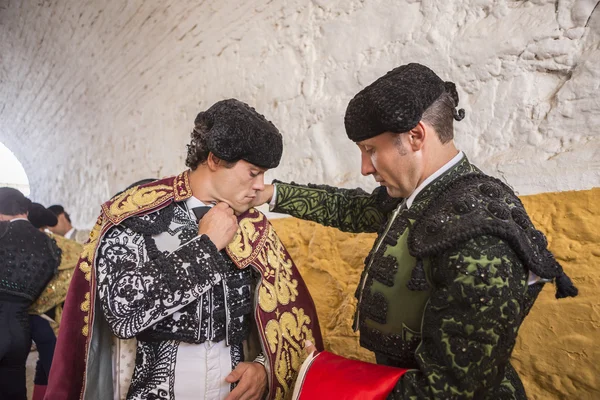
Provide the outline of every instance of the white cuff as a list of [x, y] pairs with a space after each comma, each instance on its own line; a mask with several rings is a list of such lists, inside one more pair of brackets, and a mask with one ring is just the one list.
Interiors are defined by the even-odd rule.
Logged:
[[276, 204], [277, 192], [277, 184], [273, 184], [273, 195], [271, 200], [269, 203], [269, 211], [273, 211], [274, 208]]
[[261, 352], [254, 360], [253, 362], [261, 364], [264, 367], [267, 361], [265, 356], [264, 353]]

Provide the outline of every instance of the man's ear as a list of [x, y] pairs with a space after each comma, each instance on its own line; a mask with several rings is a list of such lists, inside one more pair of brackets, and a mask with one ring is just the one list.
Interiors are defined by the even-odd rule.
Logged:
[[213, 171], [217, 170], [222, 162], [222, 160], [211, 152], [210, 152], [207, 158], [207, 165], [210, 170]]
[[413, 128], [408, 132], [409, 138], [409, 144], [413, 151], [417, 151], [421, 150], [428, 135], [431, 133], [429, 127], [421, 121]]

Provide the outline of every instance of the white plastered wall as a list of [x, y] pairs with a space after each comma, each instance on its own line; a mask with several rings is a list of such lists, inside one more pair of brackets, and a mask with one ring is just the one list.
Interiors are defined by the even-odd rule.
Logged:
[[355, 93], [391, 68], [407, 62], [422, 62], [456, 84], [468, 117], [456, 125], [456, 142], [478, 166], [510, 183], [520, 194], [585, 189], [600, 185], [600, 8], [595, 0], [534, 1], [478, 0], [433, 1], [383, 0], [304, 0], [108, 1], [104, 2], [0, 0], [0, 140], [20, 158], [29, 176], [33, 199], [46, 204], [63, 203], [79, 226], [91, 226], [102, 202], [137, 179], [175, 174], [184, 169], [185, 148], [195, 115], [220, 99], [234, 97], [249, 103], [273, 121], [283, 132], [285, 148], [282, 163], [268, 178], [373, 189], [372, 179], [360, 177], [358, 150], [346, 137], [342, 123], [346, 105]]

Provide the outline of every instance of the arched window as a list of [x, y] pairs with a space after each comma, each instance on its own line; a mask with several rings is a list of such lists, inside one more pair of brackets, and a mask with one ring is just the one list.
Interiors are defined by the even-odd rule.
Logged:
[[30, 192], [29, 181], [22, 165], [12, 152], [4, 145], [0, 141], [0, 187], [6, 186], [15, 188], [21, 191], [24, 195], [29, 196]]

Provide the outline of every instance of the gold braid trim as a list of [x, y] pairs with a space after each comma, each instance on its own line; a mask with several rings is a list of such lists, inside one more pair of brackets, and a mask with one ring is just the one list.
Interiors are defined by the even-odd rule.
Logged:
[[178, 202], [186, 199], [192, 196], [192, 191], [189, 176], [191, 171], [187, 170], [175, 177], [174, 176], [172, 183], [167, 179], [158, 182], [165, 182], [170, 184], [158, 183], [156, 182], [140, 186], [135, 186], [120, 194], [102, 205], [103, 212], [106, 216], [114, 225], [118, 225], [124, 220], [132, 216], [148, 210], [152, 210], [168, 201], [173, 199]]
[[90, 298], [90, 294], [88, 291], [85, 295], [85, 299], [83, 303], [82, 303], [80, 307], [82, 311], [87, 314], [84, 317], [84, 325], [82, 329], [82, 334], [87, 337], [89, 333], [89, 317], [91, 306]]
[[240, 227], [232, 242], [225, 249], [238, 268], [244, 268], [251, 264], [263, 275], [258, 289], [258, 318], [259, 326], [264, 326], [263, 339], [263, 346], [270, 363], [274, 391], [269, 398], [280, 400], [289, 398], [293, 390], [293, 384], [299, 369], [306, 356], [304, 352], [304, 341], [309, 340], [315, 342], [311, 326], [311, 316], [307, 315], [305, 309], [298, 306], [300, 302], [298, 287], [299, 283], [295, 276], [298, 272], [271, 224], [267, 221], [265, 216], [256, 210], [250, 210], [249, 215], [238, 222]]
[[163, 203], [173, 198], [173, 191], [171, 186], [163, 185], [154, 185], [146, 187], [134, 187], [117, 196], [110, 201], [102, 205], [102, 209], [107, 218], [115, 225], [120, 224], [123, 220], [144, 210], [148, 210], [158, 206]]
[[186, 170], [175, 178], [173, 185], [174, 195], [175, 201], [179, 202], [187, 199], [192, 196], [192, 191], [189, 179], [190, 170]]
[[[90, 283], [87, 290], [91, 290], [92, 266], [94, 261], [96, 249], [103, 230], [107, 222], [101, 215], [97, 220], [95, 225], [91, 232], [88, 242], [84, 245], [78, 267], [84, 274], [86, 281]], [[83, 319], [84, 325], [82, 329], [82, 334], [87, 337], [89, 333], [89, 317], [91, 309], [90, 295], [90, 291], [85, 293], [85, 299], [80, 306], [81, 311], [85, 313], [84, 320]]]
[[297, 372], [306, 357], [304, 349], [304, 341], [309, 340], [315, 342], [312, 332], [308, 325], [311, 323], [311, 318], [305, 314], [304, 309], [293, 307], [291, 312], [287, 311], [282, 313], [277, 319], [271, 319], [267, 324], [265, 330], [265, 335], [268, 345], [268, 349], [274, 357], [272, 368], [278, 383], [274, 398], [278, 400], [288, 399], [292, 395], [294, 381], [297, 375]]
[[88, 241], [83, 247], [78, 267], [85, 274], [85, 278], [89, 283], [91, 280], [91, 272], [96, 250], [101, 234], [106, 222], [102, 216], [100, 216], [90, 234], [90, 237]]
[[266, 217], [262, 213], [255, 209], [250, 209], [249, 216], [239, 221], [239, 227], [237, 232], [230, 244], [226, 248], [227, 253], [239, 269], [244, 269], [255, 260], [258, 255], [264, 248], [265, 243], [267, 239], [267, 235], [257, 229]]
[[265, 235], [266, 241], [258, 253], [257, 258], [260, 264], [264, 266], [263, 277], [263, 281], [258, 290], [259, 294], [259, 305], [264, 312], [272, 312], [276, 310], [279, 304], [285, 306], [296, 301], [298, 294], [298, 283], [297, 279], [293, 279], [293, 263], [291, 259], [283, 250], [284, 248], [270, 222], [267, 227], [267, 231]]

